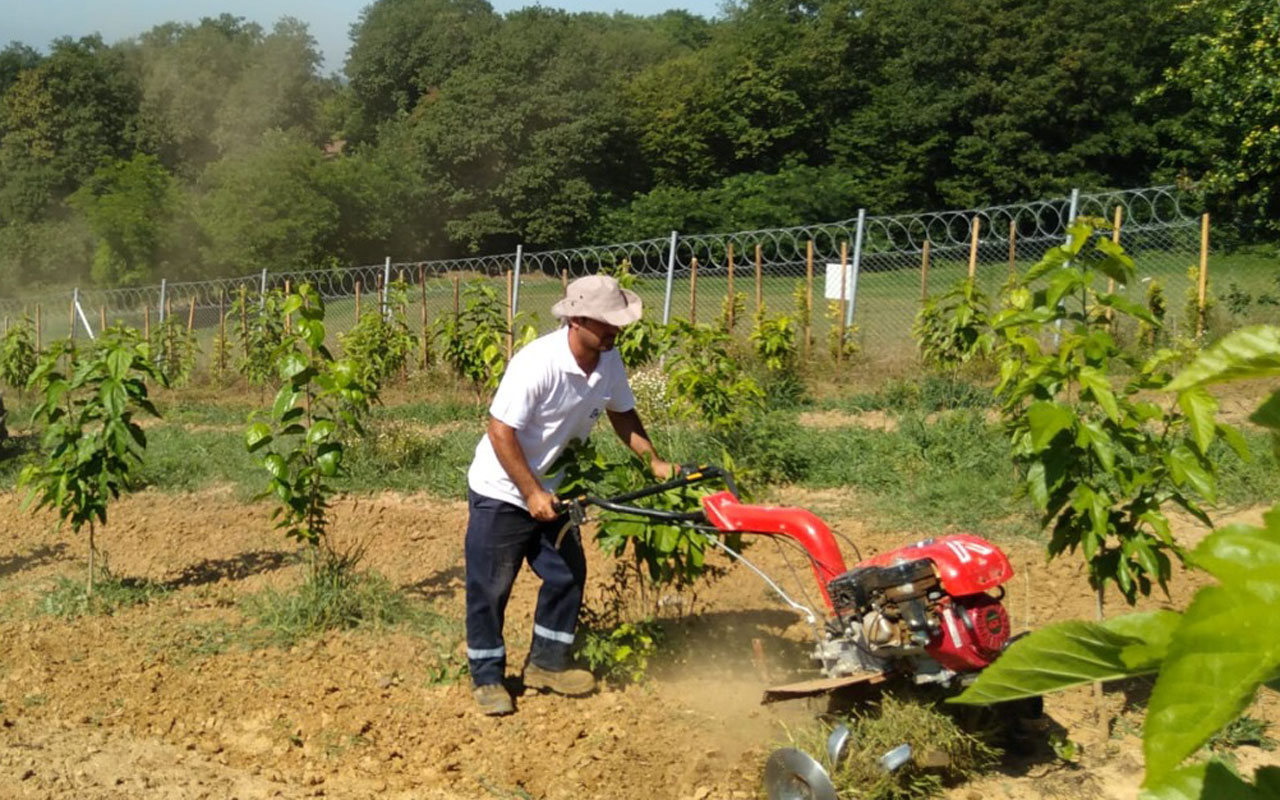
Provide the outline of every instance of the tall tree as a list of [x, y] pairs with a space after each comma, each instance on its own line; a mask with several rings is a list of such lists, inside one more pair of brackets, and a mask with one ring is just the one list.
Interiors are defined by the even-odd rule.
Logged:
[[629, 17], [566, 13], [534, 6], [509, 15], [496, 34], [483, 42], [466, 64], [456, 69], [437, 94], [422, 98], [405, 124], [411, 127], [420, 179], [437, 206], [427, 218], [443, 220], [438, 236], [467, 251], [513, 246], [517, 241], [544, 247], [575, 242], [609, 198], [631, 193], [644, 175], [623, 113], [621, 88], [628, 76], [665, 54], [660, 35]]
[[2, 96], [17, 79], [18, 75], [24, 70], [33, 68], [39, 64], [41, 57], [38, 51], [20, 42], [12, 41], [0, 53], [0, 96]]
[[42, 213], [55, 198], [71, 192], [107, 160], [129, 155], [134, 142], [139, 96], [138, 87], [120, 52], [106, 46], [97, 35], [79, 39], [61, 38], [53, 42], [49, 56], [33, 67], [20, 72], [0, 103], [0, 171], [25, 177], [27, 209], [13, 209], [17, 215]]
[[109, 286], [136, 285], [152, 280], [157, 273], [176, 205], [175, 185], [171, 176], [154, 156], [139, 154], [127, 161], [120, 160], [104, 165], [69, 199], [69, 203], [85, 216], [94, 235], [95, 247], [91, 274], [96, 283]]
[[139, 137], [142, 148], [157, 155], [166, 166], [192, 179], [221, 153], [214, 139], [220, 113], [263, 38], [261, 26], [228, 14], [214, 18], [204, 18], [195, 24], [164, 23], [141, 35], [131, 53], [139, 74], [142, 94]]
[[415, 108], [422, 97], [436, 91], [454, 71], [468, 62], [479, 43], [493, 34], [502, 22], [486, 0], [378, 0], [364, 9], [351, 30], [352, 45], [345, 66], [353, 102], [353, 115], [347, 132], [355, 142], [374, 138], [377, 125]]
[[296, 134], [279, 131], [267, 131], [255, 145], [234, 152], [210, 166], [200, 181], [204, 194], [198, 203], [197, 218], [208, 243], [203, 257], [215, 274], [240, 274], [264, 269], [277, 270], [311, 269], [328, 262], [327, 245], [337, 225], [338, 209], [323, 190], [319, 172], [323, 158], [321, 150]]
[[1247, 230], [1280, 235], [1280, 79], [1280, 6], [1270, 0], [1192, 0], [1179, 8], [1196, 32], [1176, 42], [1175, 53], [1180, 60], [1168, 70], [1159, 94], [1185, 90], [1205, 116], [1201, 125], [1182, 128], [1182, 140], [1209, 164], [1203, 178], [1215, 202]]
[[286, 17], [276, 23], [272, 31], [250, 51], [238, 79], [228, 90], [225, 101], [216, 114], [217, 125], [213, 138], [223, 152], [256, 143], [265, 131], [276, 129], [293, 131], [303, 138], [318, 144], [323, 143], [328, 132], [319, 129], [321, 103], [328, 86], [317, 73], [321, 60], [315, 40], [311, 37], [305, 23]]

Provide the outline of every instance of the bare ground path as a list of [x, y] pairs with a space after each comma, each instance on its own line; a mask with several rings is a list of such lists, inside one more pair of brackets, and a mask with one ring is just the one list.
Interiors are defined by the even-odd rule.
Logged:
[[[689, 614], [645, 685], [612, 688], [580, 701], [525, 693], [513, 717], [496, 720], [474, 715], [465, 681], [455, 680], [462, 649], [461, 532], [465, 514], [463, 504], [389, 493], [338, 502], [335, 531], [366, 546], [365, 563], [434, 608], [442, 622], [434, 635], [364, 630], [329, 634], [291, 647], [244, 647], [242, 599], [267, 588], [286, 588], [301, 578], [293, 547], [270, 528], [265, 506], [243, 506], [227, 490], [175, 495], [148, 491], [119, 501], [100, 539], [116, 574], [158, 582], [169, 591], [115, 615], [62, 620], [35, 609], [57, 577], [81, 575], [85, 540], [56, 530], [50, 517], [26, 515], [12, 492], [0, 499], [0, 798], [529, 798], [756, 798], [761, 764], [786, 725], [801, 724], [820, 709], [815, 703], [758, 704], [766, 679], [784, 679], [802, 667], [807, 631], [750, 573], [737, 567], [692, 598], [671, 599]], [[951, 792], [956, 798], [1133, 797], [1140, 770], [1140, 743], [1131, 730], [1093, 739], [1092, 698], [1085, 692], [1053, 697], [1048, 708], [1054, 723], [1087, 745], [1081, 766], [1064, 766], [1050, 758], [1009, 764], [1006, 772]], [[1078, 569], [1069, 558], [1047, 566], [1036, 542], [1005, 542], [1018, 572], [1006, 600], [1017, 626], [1092, 615], [1092, 604]], [[846, 493], [791, 491], [782, 499], [813, 508], [858, 542], [865, 556], [914, 538], [866, 533], [856, 522], [856, 498]], [[509, 614], [509, 646], [518, 655], [529, 641], [535, 580], [520, 579]], [[792, 574], [778, 550], [761, 544], [750, 555], [776, 576]], [[598, 598], [611, 565], [592, 549], [593, 597]], [[1198, 580], [1178, 576], [1173, 603], [1180, 606]], [[754, 638], [766, 649], [765, 677], [751, 659]], [[1270, 697], [1254, 714], [1280, 720]], [[1107, 698], [1118, 711], [1126, 696], [1118, 689]], [[1276, 757], [1246, 749], [1241, 761]]]

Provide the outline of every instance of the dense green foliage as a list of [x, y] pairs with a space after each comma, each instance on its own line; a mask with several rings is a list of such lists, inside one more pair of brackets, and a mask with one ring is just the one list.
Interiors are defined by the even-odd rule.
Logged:
[[106, 286], [379, 260], [389, 252], [421, 258], [509, 248], [562, 246], [593, 238], [623, 239], [848, 218], [858, 206], [889, 212], [1019, 200], [1080, 187], [1132, 186], [1205, 175], [1214, 201], [1253, 236], [1274, 228], [1277, 151], [1273, 129], [1276, 11], [1265, 0], [1104, 0], [1087, 6], [1058, 0], [744, 0], [710, 20], [676, 10], [649, 17], [566, 12], [536, 6], [500, 15], [484, 0], [376, 0], [355, 21], [344, 81], [317, 74], [318, 52], [303, 22], [284, 17], [269, 30], [231, 15], [162, 25], [113, 46], [96, 37], [57, 39], [45, 55], [19, 42], [0, 50], [0, 283], [18, 288], [78, 281]]
[[77, 353], [71, 340], [59, 340], [42, 356], [30, 380], [39, 398], [32, 419], [40, 426], [42, 457], [22, 469], [18, 484], [29, 489], [28, 502], [38, 509], [50, 508], [75, 532], [89, 526], [88, 596], [94, 594], [95, 525], [106, 525], [109, 502], [132, 488], [142, 465], [147, 438], [135, 417], [140, 411], [159, 416], [148, 395], [148, 381], [163, 383], [163, 378], [154, 368], [149, 347], [133, 329], [111, 328], [85, 353]]
[[1122, 347], [1111, 333], [1112, 326], [1125, 317], [1159, 326], [1147, 309], [1117, 294], [1097, 290], [1106, 277], [1121, 285], [1134, 281], [1134, 263], [1123, 249], [1082, 221], [1071, 228], [1070, 243], [1055, 248], [1011, 285], [1001, 310], [990, 318], [992, 328], [1000, 339], [1001, 380], [997, 388], [1015, 462], [1023, 472], [1025, 490], [1043, 515], [1042, 523], [1052, 534], [1048, 550], [1051, 557], [1079, 549], [1087, 563], [1090, 583], [1100, 592], [1106, 583], [1114, 583], [1130, 603], [1157, 584], [1164, 588], [1171, 574], [1170, 555], [1183, 556], [1173, 538], [1166, 509], [1177, 507], [1210, 524], [1202, 504], [1216, 501], [1216, 475], [1209, 448], [1220, 438], [1242, 452], [1246, 445], [1237, 430], [1214, 419], [1219, 404], [1204, 390], [1180, 392], [1175, 406], [1165, 407], [1148, 399], [1149, 393], [1169, 386], [1172, 368], [1184, 354], [1166, 348], [1149, 357], [1140, 350]]
[[[1252, 784], [1217, 760], [1182, 767], [1182, 762], [1240, 717], [1263, 685], [1276, 689], [1280, 666], [1280, 582], [1276, 581], [1280, 562], [1280, 506], [1263, 514], [1262, 526], [1236, 524], [1213, 531], [1188, 555], [1189, 564], [1210, 574], [1217, 582], [1199, 589], [1185, 611], [1164, 610], [1127, 615], [1102, 623], [1067, 622], [1049, 626], [1014, 644], [957, 699], [961, 702], [990, 703], [1038, 694], [1088, 682], [1157, 673], [1144, 726], [1145, 800], [1234, 797], [1280, 798], [1280, 770], [1270, 765], [1256, 770]], [[1207, 392], [1207, 386], [1227, 381], [1280, 376], [1280, 327], [1257, 326], [1236, 331], [1202, 353], [1163, 388], [1182, 397]], [[1273, 391], [1249, 420], [1271, 432], [1273, 447], [1280, 452], [1280, 392]]]
[[299, 321], [276, 350], [275, 363], [281, 385], [269, 414], [270, 422], [254, 421], [245, 432], [245, 444], [250, 453], [257, 453], [268, 476], [268, 484], [259, 497], [273, 497], [279, 503], [272, 516], [289, 537], [313, 546], [328, 545], [329, 499], [335, 491], [333, 480], [344, 473], [345, 433], [363, 433], [361, 422], [371, 403], [377, 401], [377, 387], [362, 383], [360, 372], [350, 359], [335, 359], [325, 345], [324, 300], [306, 283], [284, 299], [283, 313], [287, 318], [297, 313]]

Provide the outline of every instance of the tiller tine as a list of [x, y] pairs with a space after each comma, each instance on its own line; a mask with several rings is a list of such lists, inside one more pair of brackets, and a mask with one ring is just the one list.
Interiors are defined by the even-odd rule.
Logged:
[[786, 700], [825, 694], [851, 685], [876, 685], [889, 679], [889, 672], [866, 672], [835, 678], [823, 678], [770, 687], [766, 689], [762, 700], [764, 704]]

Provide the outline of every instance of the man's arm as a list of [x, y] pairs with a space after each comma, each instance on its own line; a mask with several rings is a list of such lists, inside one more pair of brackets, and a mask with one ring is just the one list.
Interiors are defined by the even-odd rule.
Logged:
[[491, 416], [489, 422], [487, 432], [499, 462], [523, 496], [529, 511], [536, 520], [549, 521], [554, 519], [558, 516], [553, 506], [554, 496], [545, 490], [534, 474], [530, 466], [516, 435], [516, 429]]
[[666, 480], [674, 476], [676, 472], [675, 466], [660, 458], [647, 434], [637, 411], [633, 409], [623, 412], [607, 411], [609, 419], [617, 436], [644, 461], [649, 464], [652, 472], [660, 480]]

